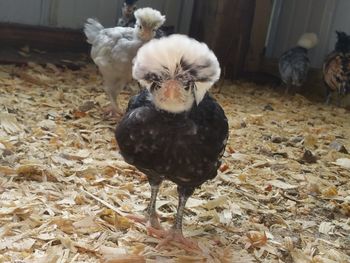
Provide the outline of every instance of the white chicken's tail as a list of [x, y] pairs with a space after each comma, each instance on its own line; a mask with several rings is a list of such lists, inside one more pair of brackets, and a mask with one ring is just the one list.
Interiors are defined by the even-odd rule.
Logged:
[[318, 38], [316, 34], [314, 33], [304, 33], [299, 39], [297, 43], [297, 45], [306, 49], [310, 49], [314, 47], [318, 44]]
[[104, 28], [99, 22], [94, 19], [90, 18], [88, 18], [87, 21], [84, 26], [84, 32], [87, 38], [87, 42], [91, 44], [93, 44], [97, 36], [102, 29], [104, 29]]

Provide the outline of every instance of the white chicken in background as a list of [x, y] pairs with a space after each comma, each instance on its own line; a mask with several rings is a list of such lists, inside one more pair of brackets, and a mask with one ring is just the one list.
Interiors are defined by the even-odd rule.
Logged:
[[156, 30], [165, 22], [165, 17], [158, 11], [148, 7], [139, 9], [134, 13], [136, 20], [135, 28], [127, 27], [123, 27], [105, 28], [96, 20], [89, 18], [84, 28], [84, 32], [87, 37], [87, 41], [92, 45], [91, 54], [92, 59], [98, 67], [103, 77], [104, 83], [104, 89], [111, 103], [111, 107], [106, 109], [106, 113], [114, 115], [122, 113], [117, 100], [118, 95], [127, 84], [132, 81], [132, 61], [140, 47], [145, 43], [152, 39], [155, 35]]
[[[117, 26], [126, 27], [134, 27], [136, 21], [134, 13], [137, 9], [136, 2], [139, 0], [124, 0], [124, 1], [121, 12], [122, 16], [118, 19]], [[171, 26], [162, 26], [156, 30], [155, 38], [160, 38], [174, 33], [174, 26], [170, 25]]]

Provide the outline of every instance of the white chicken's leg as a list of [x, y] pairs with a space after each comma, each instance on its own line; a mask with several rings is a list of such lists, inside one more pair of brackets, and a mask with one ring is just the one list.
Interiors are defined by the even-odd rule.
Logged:
[[105, 91], [110, 101], [111, 105], [111, 106], [104, 110], [106, 115], [111, 115], [115, 116], [118, 114], [122, 114], [122, 111], [119, 106], [117, 99], [118, 96], [121, 91], [126, 83], [124, 81], [114, 80], [107, 80], [109, 81], [105, 81], [104, 88]]

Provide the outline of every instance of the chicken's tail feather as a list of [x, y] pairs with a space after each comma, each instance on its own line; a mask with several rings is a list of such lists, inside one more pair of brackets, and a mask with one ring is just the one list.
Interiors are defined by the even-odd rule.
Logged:
[[316, 34], [314, 33], [304, 33], [299, 39], [297, 45], [306, 49], [310, 49], [314, 47], [318, 44], [318, 38]]
[[87, 21], [84, 26], [84, 32], [87, 38], [87, 42], [91, 44], [94, 42], [97, 36], [102, 29], [104, 29], [104, 28], [97, 20], [90, 18], [88, 18]]

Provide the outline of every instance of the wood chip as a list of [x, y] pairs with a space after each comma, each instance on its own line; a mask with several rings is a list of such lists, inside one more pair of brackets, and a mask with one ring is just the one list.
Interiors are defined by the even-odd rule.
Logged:
[[[167, 246], [160, 250], [155, 248], [159, 240], [147, 235], [147, 226], [130, 220], [126, 217], [131, 214], [141, 215], [148, 205], [150, 189], [146, 176], [125, 162], [120, 155], [114, 138], [115, 120], [105, 120], [101, 110], [109, 101], [102, 88], [103, 81], [96, 67], [90, 64], [73, 71], [67, 68], [29, 63], [28, 66], [0, 65], [0, 262], [32, 262], [45, 263], [68, 262], [209, 262], [241, 263], [260, 262], [350, 262], [348, 250], [350, 204], [349, 155], [329, 146], [335, 139], [346, 149], [350, 149], [350, 124], [347, 112], [340, 108], [309, 101], [301, 96], [285, 96], [267, 87], [244, 82], [228, 83], [221, 88], [221, 93], [213, 94], [223, 107], [229, 120], [230, 134], [219, 175], [198, 188], [188, 201], [185, 209], [183, 227], [184, 235], [198, 242], [201, 251], [188, 252], [177, 246]], [[156, 205], [161, 225], [167, 230], [173, 224], [178, 202], [176, 187], [173, 183], [163, 182]], [[131, 93], [125, 90], [118, 98], [121, 106], [125, 109]], [[301, 160], [307, 150], [311, 152], [314, 159]], [[20, 51], [31, 56], [35, 55], [29, 48]]]

